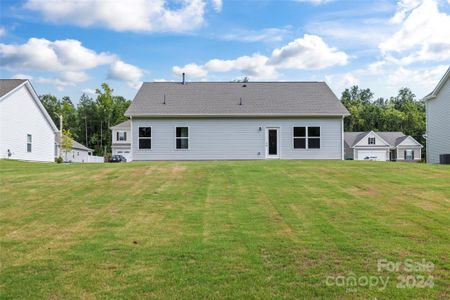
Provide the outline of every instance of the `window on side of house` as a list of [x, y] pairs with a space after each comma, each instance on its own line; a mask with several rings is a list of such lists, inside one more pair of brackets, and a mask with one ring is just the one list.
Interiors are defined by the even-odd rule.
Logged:
[[139, 127], [139, 149], [151, 149], [152, 145], [152, 132], [151, 127]]
[[176, 127], [176, 149], [188, 149], [189, 147], [189, 131], [188, 127]]
[[32, 152], [32, 136], [31, 134], [27, 134], [27, 152]]
[[118, 131], [117, 134], [117, 141], [126, 141], [127, 136], [125, 131]]
[[414, 160], [414, 151], [410, 149], [404, 151], [405, 160]]
[[306, 127], [293, 127], [293, 143], [294, 149], [306, 149]]
[[320, 149], [320, 135], [321, 137], [320, 127], [308, 127], [308, 149]]
[[375, 137], [369, 137], [368, 140], [368, 144], [370, 145], [374, 145], [377, 143], [375, 141]]

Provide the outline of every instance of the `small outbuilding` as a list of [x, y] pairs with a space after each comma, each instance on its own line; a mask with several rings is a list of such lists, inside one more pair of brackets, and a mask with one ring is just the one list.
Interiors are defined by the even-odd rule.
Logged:
[[104, 158], [99, 156], [93, 156], [93, 151], [95, 150], [89, 148], [74, 140], [73, 139], [72, 146], [72, 150], [66, 152], [61, 149], [61, 135], [58, 131], [55, 136], [55, 157], [61, 157], [66, 162], [86, 163], [95, 162], [100, 163], [104, 161]]

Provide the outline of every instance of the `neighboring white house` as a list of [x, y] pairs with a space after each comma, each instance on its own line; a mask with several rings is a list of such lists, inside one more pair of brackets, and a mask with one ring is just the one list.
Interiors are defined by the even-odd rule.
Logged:
[[55, 157], [62, 157], [65, 162], [75, 162], [82, 163], [95, 162], [99, 163], [104, 162], [104, 158], [99, 156], [93, 156], [93, 150], [85, 146], [74, 140], [72, 143], [72, 150], [66, 152], [61, 149], [61, 135], [58, 131], [55, 136]]
[[203, 160], [260, 159], [343, 159], [343, 118], [350, 114], [324, 82], [191, 82], [187, 83], [183, 82], [178, 83], [172, 82], [144, 83], [141, 87], [125, 115], [130, 117], [131, 133], [131, 150], [133, 160]]
[[426, 143], [427, 163], [440, 163], [440, 155], [445, 154], [450, 154], [450, 84], [449, 80], [450, 76], [450, 66], [447, 71], [432, 93], [425, 97], [426, 105]]
[[29, 80], [15, 79], [0, 79], [0, 159], [10, 159], [53, 162], [55, 155], [55, 133], [57, 129], [54, 123], [41, 103]]
[[128, 162], [132, 161], [131, 146], [131, 121], [127, 120], [110, 128], [112, 131], [112, 155], [121, 155], [125, 157]]
[[421, 149], [424, 147], [412, 137], [406, 135], [401, 132], [377, 132], [372, 131], [368, 132], [344, 132], [345, 142], [345, 159], [364, 160], [391, 161], [421, 161]]

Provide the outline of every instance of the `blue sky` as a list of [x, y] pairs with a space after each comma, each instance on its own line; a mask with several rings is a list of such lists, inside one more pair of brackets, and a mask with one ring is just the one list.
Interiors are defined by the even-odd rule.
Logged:
[[90, 93], [103, 82], [109, 83], [117, 94], [132, 99], [142, 81], [178, 81], [182, 72], [186, 72], [188, 81], [228, 81], [248, 77], [253, 81], [326, 81], [339, 97], [344, 88], [355, 84], [373, 89], [377, 97], [393, 96], [402, 86], [409, 86], [420, 98], [431, 90], [450, 65], [450, 0], [351, 1], [347, 0], [196, 0], [107, 0], [55, 1], [37, 0], [16, 1], [0, 0], [0, 69], [2, 78], [30, 78], [38, 93], [51, 93], [60, 97], [68, 94], [76, 103], [83, 92]]

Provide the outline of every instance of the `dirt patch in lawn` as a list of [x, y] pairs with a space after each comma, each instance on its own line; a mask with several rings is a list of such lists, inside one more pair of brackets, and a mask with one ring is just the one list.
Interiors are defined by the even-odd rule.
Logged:
[[145, 175], [150, 175], [156, 173], [168, 173], [177, 174], [185, 172], [188, 169], [184, 166], [169, 166], [165, 167], [159, 166], [151, 166], [145, 168]]
[[345, 188], [344, 191], [355, 196], [364, 196], [375, 197], [379, 195], [379, 193], [374, 187], [368, 186], [350, 186], [352, 187]]

